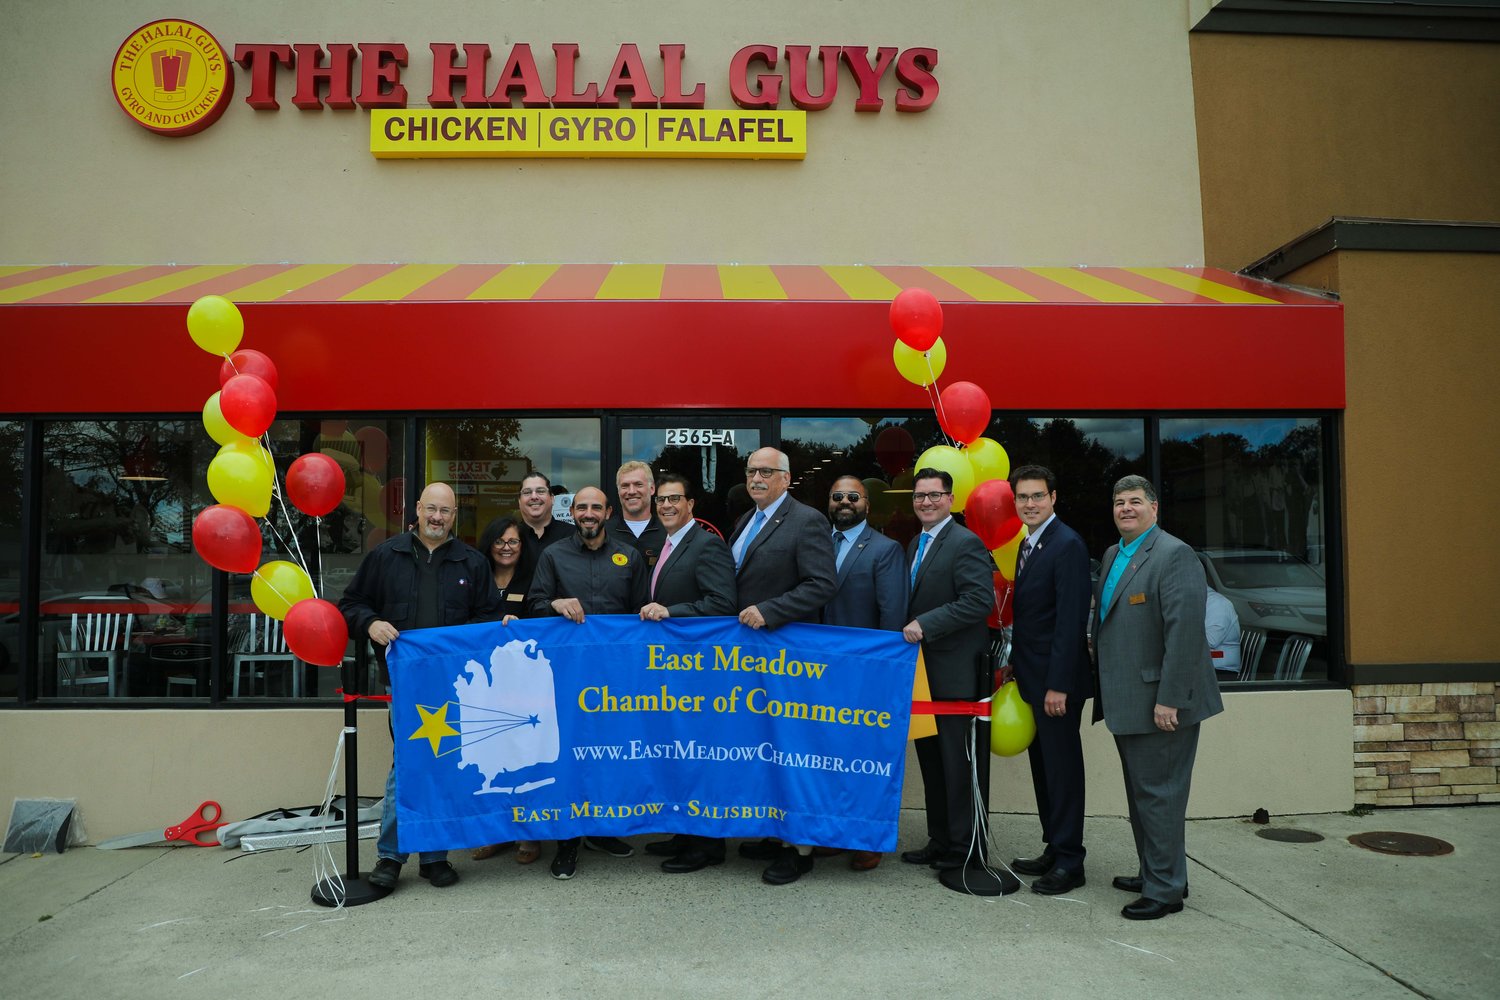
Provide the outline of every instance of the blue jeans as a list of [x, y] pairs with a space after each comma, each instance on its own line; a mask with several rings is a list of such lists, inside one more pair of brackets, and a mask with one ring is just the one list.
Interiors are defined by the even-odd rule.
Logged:
[[[377, 841], [377, 857], [383, 859], [389, 859], [401, 864], [405, 863], [409, 855], [398, 850], [397, 843], [396, 816], [396, 782], [394, 762], [387, 776], [379, 837]], [[425, 864], [446, 860], [447, 851], [419, 852], [419, 864]]]

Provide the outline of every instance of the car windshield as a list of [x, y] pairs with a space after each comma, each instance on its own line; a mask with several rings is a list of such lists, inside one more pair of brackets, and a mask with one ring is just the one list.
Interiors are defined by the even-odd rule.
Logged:
[[1304, 587], [1321, 588], [1325, 583], [1308, 564], [1287, 553], [1258, 553], [1252, 554], [1211, 557], [1214, 565], [1225, 587], [1236, 589], [1253, 589], [1279, 587]]

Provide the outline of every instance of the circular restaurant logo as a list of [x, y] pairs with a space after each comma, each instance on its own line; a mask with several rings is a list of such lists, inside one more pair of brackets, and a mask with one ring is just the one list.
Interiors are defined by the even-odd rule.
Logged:
[[138, 124], [161, 135], [178, 136], [196, 133], [216, 121], [232, 98], [233, 76], [228, 56], [215, 38], [198, 24], [178, 19], [163, 19], [146, 24], [133, 32], [120, 46], [112, 66], [112, 89], [122, 109]]

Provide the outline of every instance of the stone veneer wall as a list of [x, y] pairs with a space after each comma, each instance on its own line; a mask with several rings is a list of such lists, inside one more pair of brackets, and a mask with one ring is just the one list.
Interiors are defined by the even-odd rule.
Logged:
[[1500, 802], [1500, 710], [1500, 682], [1446, 682], [1440, 683], [1370, 684], [1353, 686], [1355, 803], [1385, 806], [1436, 805]]

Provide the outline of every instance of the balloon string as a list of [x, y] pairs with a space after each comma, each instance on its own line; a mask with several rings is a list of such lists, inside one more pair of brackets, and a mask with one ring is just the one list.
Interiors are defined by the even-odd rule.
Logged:
[[948, 436], [945, 428], [946, 416], [941, 400], [941, 396], [936, 387], [936, 375], [933, 371], [929, 352], [924, 352], [923, 358], [926, 362], [931, 380], [924, 388], [927, 392], [933, 409], [939, 421], [939, 429], [943, 439], [949, 446], [956, 446], [956, 441]]
[[[320, 597], [320, 590], [317, 581], [313, 581], [296, 532], [291, 530], [292, 521], [285, 502], [284, 492], [281, 488], [279, 478], [276, 474], [273, 459], [272, 466], [272, 492], [277, 501], [291, 538], [290, 547], [283, 540], [281, 543], [288, 553], [294, 555], [298, 565], [308, 577], [313, 586], [314, 598]], [[262, 441], [267, 455], [270, 455], [270, 440], [268, 432], [262, 435]], [[276, 534], [280, 542], [280, 537], [273, 526], [272, 531]]]

